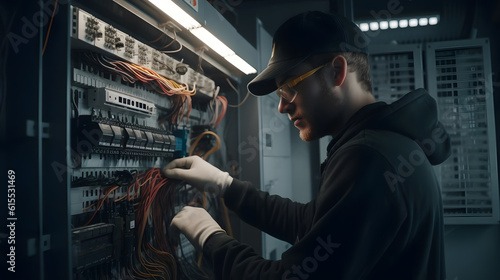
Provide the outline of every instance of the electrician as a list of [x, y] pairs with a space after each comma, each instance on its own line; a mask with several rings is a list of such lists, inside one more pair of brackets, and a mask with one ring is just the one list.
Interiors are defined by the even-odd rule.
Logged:
[[200, 247], [212, 264], [216, 279], [426, 279], [445, 279], [442, 205], [439, 187], [432, 165], [441, 164], [450, 154], [449, 136], [437, 120], [436, 102], [422, 88], [412, 91], [390, 105], [375, 101], [372, 91], [366, 47], [366, 38], [356, 25], [341, 17], [320, 12], [307, 12], [291, 18], [278, 29], [273, 38], [273, 51], [267, 68], [248, 84], [249, 92], [258, 96], [276, 92], [280, 99], [278, 111], [288, 115], [304, 141], [311, 141], [327, 135], [334, 136], [328, 147], [327, 158], [321, 167], [321, 181], [317, 197], [305, 205], [261, 191], [250, 183], [235, 179], [198, 157], [187, 157], [172, 161], [162, 171], [166, 177], [184, 180], [202, 190], [208, 189], [223, 197], [227, 207], [234, 211], [242, 220], [275, 237], [293, 244], [277, 261], [263, 259], [249, 246], [227, 235], [204, 209], [187, 206], [173, 218], [171, 225], [177, 228], [194, 244]]

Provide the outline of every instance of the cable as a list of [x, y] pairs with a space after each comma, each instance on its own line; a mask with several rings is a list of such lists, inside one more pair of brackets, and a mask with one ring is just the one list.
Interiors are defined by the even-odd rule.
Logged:
[[[226, 97], [219, 95], [216, 97], [216, 101], [220, 103], [221, 108], [221, 112], [217, 114], [217, 117], [214, 124], [214, 128], [216, 128], [222, 120], [222, 119], [225, 115], [227, 110], [228, 102], [226, 98]], [[218, 110], [217, 111], [218, 113]]]
[[248, 90], [247, 93], [245, 97], [238, 105], [234, 105], [228, 104], [228, 107], [235, 108], [237, 108], [243, 105], [247, 99], [250, 95], [250, 93]]
[[54, 8], [52, 12], [51, 18], [49, 24], [47, 32], [45, 39], [45, 40], [42, 51], [42, 55], [44, 54], [47, 44], [51, 29], [52, 25], [52, 24], [54, 17], [58, 2], [58, 0], [55, 0], [54, 4]]
[[220, 145], [220, 139], [217, 134], [211, 131], [204, 131], [206, 132], [202, 132], [195, 140], [192, 145], [191, 145], [189, 154], [190, 156], [194, 154], [195, 150], [196, 147], [201, 140], [205, 135], [211, 135], [215, 137], [216, 141], [216, 145], [213, 147], [203, 155], [203, 159], [206, 159], [211, 154], [219, 149]]
[[167, 35], [166, 33], [162, 32], [158, 38], [153, 40], [154, 41], [150, 41], [147, 43], [152, 44], [157, 42]]
[[74, 106], [75, 118], [78, 118], [79, 116], [79, 111], [78, 106], [75, 99], [75, 95], [79, 94], [78, 93], [76, 90], [75, 91], [71, 93], [71, 95], [72, 99], [71, 97], [73, 108]]
[[[229, 104], [226, 106], [233, 108], [237, 108], [243, 105], [247, 99], [249, 97], [250, 93], [248, 90], [247, 93], [243, 100], [239, 103], [240, 104], [234, 105]], [[230, 80], [226, 77], [226, 80], [231, 88], [239, 95], [239, 92], [236, 87], [232, 84]]]
[[172, 41], [166, 45], [161, 48], [162, 49], [164, 49], [170, 47], [174, 42], [178, 42], [179, 46], [180, 47], [176, 50], [170, 51], [160, 51], [163, 53], [175, 53], [181, 51], [183, 47], [182, 43], [177, 40], [177, 35], [175, 30], [172, 32], [174, 33], [174, 37]]
[[103, 204], [105, 199], [108, 198], [109, 195], [119, 187], [117, 186], [113, 187], [112, 186], [103, 198], [101, 198], [101, 195], [102, 193], [99, 194], [99, 198], [98, 200], [87, 207], [83, 208], [83, 210], [87, 210], [96, 205], [98, 205], [97, 206], [93, 214], [89, 220], [83, 225], [86, 226], [93, 220], [93, 219]]

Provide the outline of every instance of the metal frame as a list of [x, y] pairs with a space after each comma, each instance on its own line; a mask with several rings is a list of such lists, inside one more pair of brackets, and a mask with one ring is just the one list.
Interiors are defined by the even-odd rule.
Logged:
[[[72, 250], [70, 200], [70, 178], [72, 166], [72, 154], [70, 144], [70, 123], [71, 117], [70, 98], [70, 76], [71, 72], [70, 61], [70, 40], [72, 16], [70, 4], [58, 4], [59, 11], [52, 25], [49, 41], [43, 57], [43, 97], [40, 101], [43, 110], [43, 120], [50, 125], [50, 138], [42, 143], [41, 149], [43, 156], [42, 166], [43, 176], [41, 182], [43, 186], [43, 225], [45, 234], [50, 234], [50, 248], [44, 254], [45, 279], [72, 279]], [[56, 169], [56, 164], [61, 164]]]

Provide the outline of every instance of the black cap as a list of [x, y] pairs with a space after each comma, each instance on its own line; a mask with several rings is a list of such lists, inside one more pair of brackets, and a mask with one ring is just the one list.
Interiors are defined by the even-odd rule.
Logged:
[[286, 74], [291, 70], [303, 62], [312, 55], [327, 52], [354, 52], [367, 53], [367, 47], [368, 39], [359, 28], [357, 25], [343, 17], [337, 15], [329, 14], [317, 11], [310, 11], [298, 15], [291, 18], [281, 25], [276, 32], [273, 39], [273, 47], [272, 54], [267, 67], [256, 77], [248, 84], [248, 90], [255, 95], [265, 95], [277, 89], [275, 78]]

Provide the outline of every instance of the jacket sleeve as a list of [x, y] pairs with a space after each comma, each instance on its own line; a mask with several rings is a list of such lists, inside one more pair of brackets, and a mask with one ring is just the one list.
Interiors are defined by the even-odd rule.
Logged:
[[305, 204], [294, 202], [289, 199], [267, 193], [259, 190], [250, 183], [234, 179], [232, 185], [224, 192], [224, 200], [228, 208], [232, 210], [243, 220], [253, 226], [277, 238], [288, 242], [292, 244], [305, 233], [307, 229], [306, 225], [310, 223], [305, 221], [311, 221], [314, 214], [314, 209], [315, 201]]
[[[353, 146], [340, 152], [327, 167], [328, 176], [324, 176], [317, 209], [320, 210], [311, 222], [312, 226], [299, 241], [284, 253], [279, 261], [264, 260], [248, 246], [224, 234], [217, 234], [208, 239], [204, 247], [204, 253], [213, 264], [217, 279], [363, 279], [374, 273], [374, 268], [383, 255], [392, 250], [391, 246], [407, 216], [405, 203], [398, 190], [394, 190], [389, 187], [383, 175], [391, 167], [379, 153], [363, 146]], [[343, 195], [335, 191], [338, 187]]]

